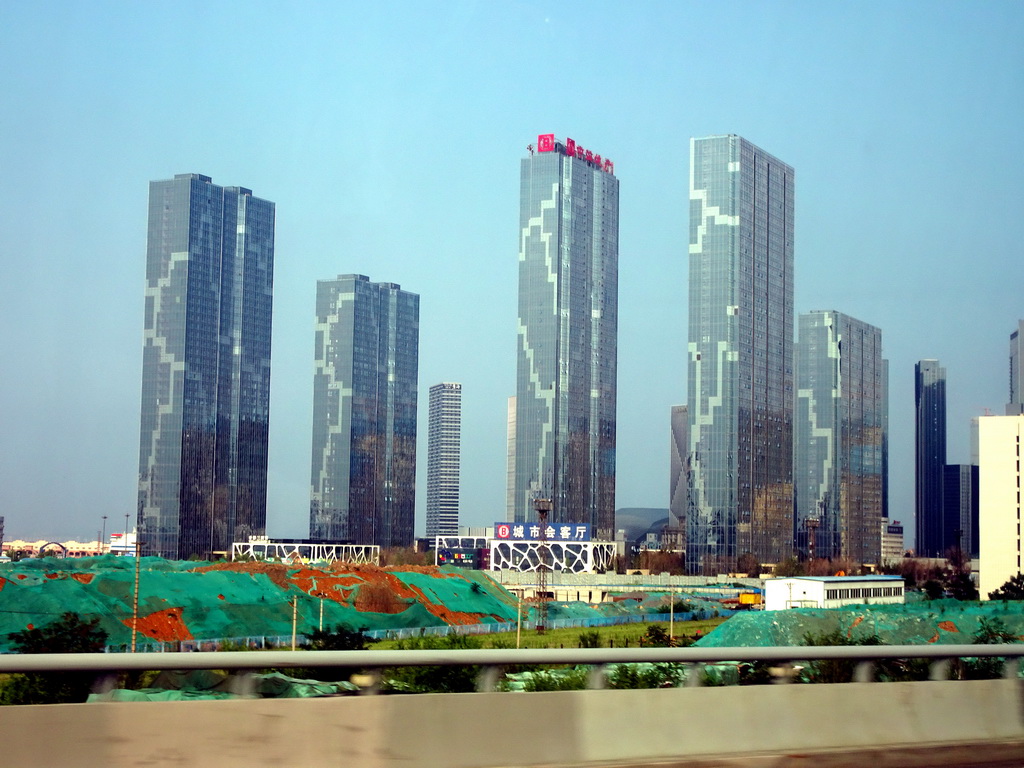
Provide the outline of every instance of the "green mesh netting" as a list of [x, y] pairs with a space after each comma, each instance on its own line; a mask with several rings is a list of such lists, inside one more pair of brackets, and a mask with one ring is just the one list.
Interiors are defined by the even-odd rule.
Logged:
[[696, 643], [699, 647], [758, 647], [803, 645], [806, 634], [819, 635], [839, 630], [852, 640], [877, 635], [884, 645], [940, 644], [970, 644], [981, 627], [981, 620], [998, 618], [1009, 632], [1024, 640], [1024, 602], [1005, 602], [962, 603], [955, 600], [939, 600], [895, 605], [859, 605], [841, 609], [793, 609], [782, 611], [750, 611], [736, 614]]

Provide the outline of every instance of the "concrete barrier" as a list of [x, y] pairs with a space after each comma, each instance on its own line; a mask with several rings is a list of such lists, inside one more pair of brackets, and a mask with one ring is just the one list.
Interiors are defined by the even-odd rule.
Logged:
[[6, 766], [115, 766], [327, 766], [484, 768], [501, 766], [616, 765], [786, 765], [815, 756], [815, 765], [937, 765], [986, 764], [985, 760], [1007, 760], [1024, 755], [1024, 718], [1019, 681], [1002, 679], [978, 681], [875, 683], [521, 693], [435, 694], [293, 700], [251, 700], [88, 704], [0, 707], [0, 753]]

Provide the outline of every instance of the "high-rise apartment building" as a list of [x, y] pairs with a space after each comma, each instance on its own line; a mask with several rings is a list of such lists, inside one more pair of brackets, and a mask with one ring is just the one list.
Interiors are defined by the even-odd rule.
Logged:
[[982, 600], [988, 599], [990, 593], [1021, 572], [1024, 549], [1021, 532], [1022, 517], [1021, 494], [1023, 478], [1021, 471], [1021, 446], [1024, 439], [1024, 415], [984, 416], [977, 420], [977, 436], [979, 475], [979, 591]]
[[426, 534], [429, 539], [438, 536], [458, 536], [459, 525], [462, 384], [443, 381], [429, 388], [429, 400], [426, 525]]
[[209, 557], [230, 551], [232, 543], [265, 533], [275, 211], [274, 203], [253, 196], [248, 188], [215, 186], [209, 177], [194, 173], [150, 183], [144, 326], [143, 375], [139, 465], [138, 525], [143, 551], [168, 558]]
[[791, 554], [793, 527], [792, 431], [793, 409], [794, 169], [739, 136], [725, 135], [691, 140], [690, 175], [688, 399], [691, 481], [687, 519], [687, 568], [693, 573], [715, 573], [733, 570], [737, 557], [750, 552], [763, 564], [775, 563]]
[[1022, 387], [1024, 383], [1024, 346], [1024, 320], [1019, 320], [1017, 329], [1012, 332], [1010, 336], [1009, 363], [1009, 399], [1006, 409], [1006, 415], [1017, 415], [1024, 414], [1024, 391]]
[[412, 544], [414, 529], [419, 311], [419, 296], [401, 289], [396, 283], [371, 283], [367, 276], [352, 274], [317, 282], [310, 527], [310, 537], [392, 547]]
[[936, 359], [925, 359], [915, 364], [915, 535], [916, 539], [915, 554], [919, 557], [943, 557], [949, 545], [943, 511], [944, 487], [944, 474], [946, 462], [946, 372]]
[[548, 134], [538, 136], [538, 145], [521, 164], [517, 394], [516, 398], [515, 481], [510, 519], [523, 522], [534, 518], [532, 499], [543, 496], [552, 500], [551, 522], [589, 523], [596, 537], [610, 539], [614, 532], [616, 419], [618, 207], [618, 184], [611, 162], [567, 139], [563, 142]]
[[797, 400], [795, 421], [794, 478], [796, 505], [794, 538], [800, 557], [845, 558], [857, 564], [880, 564], [883, 509], [886, 382], [880, 329], [837, 311], [815, 311], [799, 316], [799, 337], [796, 347]]

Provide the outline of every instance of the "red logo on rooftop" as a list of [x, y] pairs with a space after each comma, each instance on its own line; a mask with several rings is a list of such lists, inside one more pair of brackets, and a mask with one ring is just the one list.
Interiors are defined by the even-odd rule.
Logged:
[[556, 143], [554, 134], [539, 134], [537, 141], [537, 152], [544, 152], [559, 151], [566, 156], [581, 159], [595, 166], [600, 170], [614, 174], [614, 165], [612, 161], [580, 146], [571, 138], [567, 138], [564, 144]]

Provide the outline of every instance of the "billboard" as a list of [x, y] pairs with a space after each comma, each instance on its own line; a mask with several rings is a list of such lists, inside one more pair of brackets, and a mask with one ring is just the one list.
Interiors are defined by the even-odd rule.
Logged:
[[[589, 524], [568, 523], [551, 523], [546, 526], [545, 535], [546, 540], [560, 542], [582, 542], [591, 540], [591, 530]], [[494, 526], [496, 540], [539, 540], [541, 536], [541, 527], [535, 523], [520, 523], [496, 522]]]

